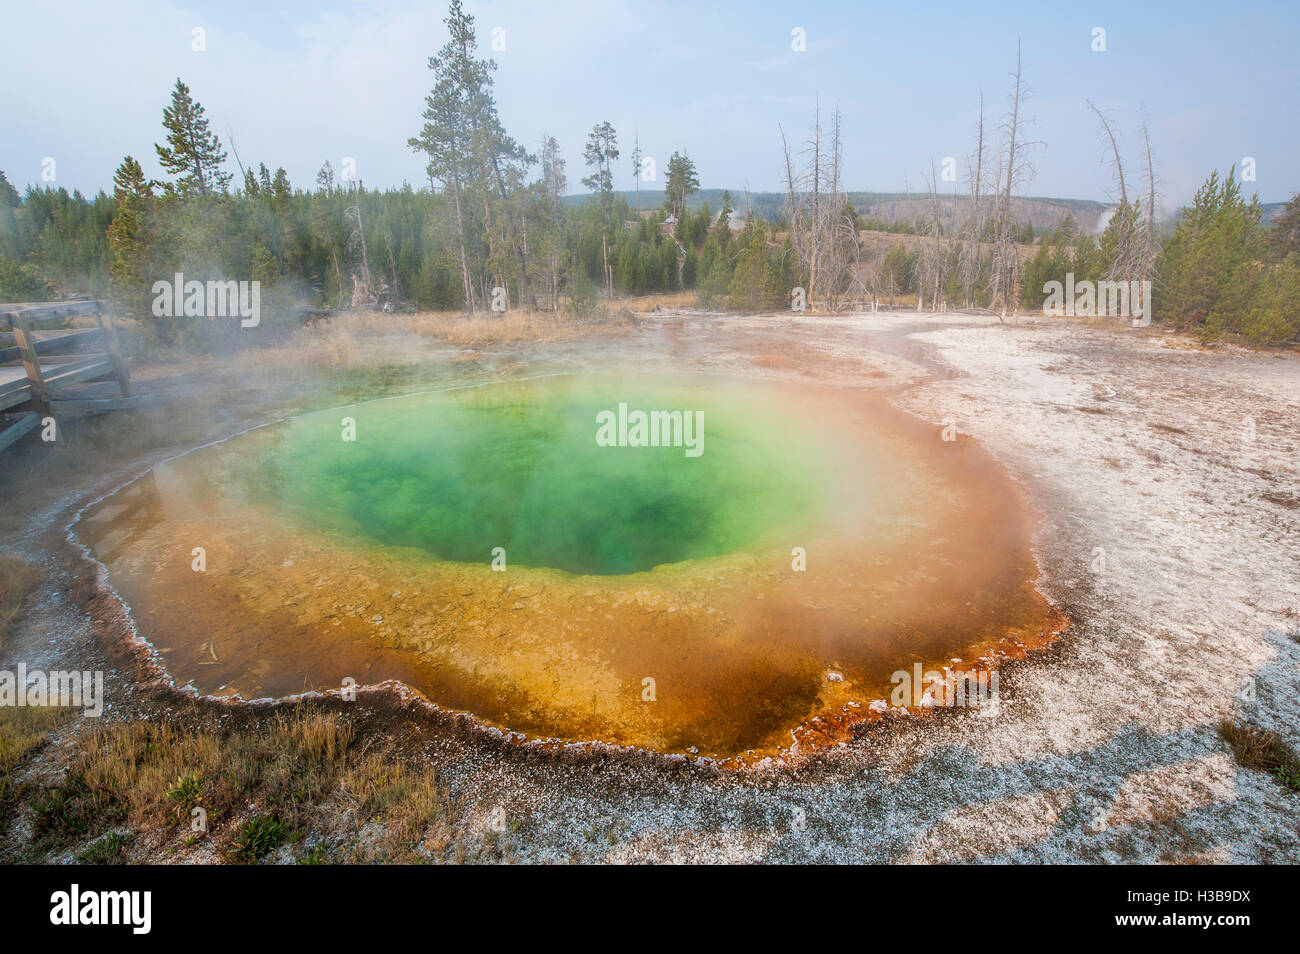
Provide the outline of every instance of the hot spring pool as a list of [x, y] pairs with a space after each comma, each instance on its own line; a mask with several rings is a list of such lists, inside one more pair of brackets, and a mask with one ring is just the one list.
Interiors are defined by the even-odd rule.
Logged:
[[84, 512], [73, 531], [97, 558], [173, 680], [205, 694], [261, 698], [398, 679], [433, 703], [536, 738], [594, 740], [722, 757], [766, 752], [830, 737], [826, 729], [889, 697], [893, 672], [973, 660], [1007, 645], [1031, 644], [1054, 626], [1054, 613], [1033, 587], [1032, 523], [1008, 477], [976, 447], [939, 441], [933, 429], [857, 392], [692, 376], [669, 377], [628, 374], [544, 378], [388, 399], [318, 412], [254, 430], [162, 464]]

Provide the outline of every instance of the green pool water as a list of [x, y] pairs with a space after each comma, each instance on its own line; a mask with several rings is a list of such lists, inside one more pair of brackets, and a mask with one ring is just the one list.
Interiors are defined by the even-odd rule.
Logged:
[[[729, 554], [810, 515], [818, 505], [819, 450], [805, 437], [806, 425], [788, 415], [770, 390], [659, 378], [589, 376], [547, 378], [380, 401], [304, 416], [281, 427], [271, 446], [245, 469], [241, 484], [308, 527], [425, 551], [440, 561], [489, 562], [499, 546], [509, 566], [548, 567], [580, 574], [627, 574], [665, 564]], [[599, 413], [617, 414], [620, 403], [631, 411], [680, 411], [702, 424], [701, 433], [664, 431], [683, 446], [601, 446], [597, 440]], [[345, 440], [346, 418], [354, 422], [353, 440]], [[692, 436], [699, 456], [688, 455]], [[633, 426], [629, 440], [642, 437]]]

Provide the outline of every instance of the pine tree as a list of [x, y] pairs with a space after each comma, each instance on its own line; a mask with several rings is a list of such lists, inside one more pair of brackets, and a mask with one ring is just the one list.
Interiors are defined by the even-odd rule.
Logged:
[[145, 179], [141, 165], [129, 154], [114, 173], [114, 196], [118, 208], [106, 235], [112, 256], [109, 272], [114, 293], [128, 311], [140, 315], [148, 314], [151, 294], [151, 283], [148, 271], [150, 259], [149, 220], [154, 199], [153, 184]]
[[640, 212], [639, 195], [639, 185], [641, 178], [641, 168], [643, 157], [643, 153], [639, 144], [639, 135], [634, 137], [634, 146], [631, 155], [634, 177], [634, 186], [636, 198], [635, 207], [638, 213]]
[[744, 246], [728, 289], [729, 304], [731, 308], [750, 312], [766, 310], [778, 306], [782, 298], [778, 275], [768, 253], [766, 231], [761, 220], [754, 220], [746, 228], [747, 236], [741, 236]]
[[1023, 267], [1022, 304], [1032, 311], [1042, 303], [1045, 283], [1053, 279], [1053, 261], [1046, 238], [1040, 243], [1034, 257]]
[[1275, 259], [1279, 261], [1286, 259], [1290, 255], [1300, 255], [1300, 193], [1296, 193], [1285, 205], [1281, 213], [1273, 222], [1270, 231], [1268, 244]]
[[1217, 333], [1236, 330], [1238, 280], [1248, 274], [1259, 254], [1261, 209], [1256, 197], [1248, 204], [1241, 196], [1234, 169], [1221, 181], [1216, 169], [1202, 185], [1162, 251], [1158, 266], [1159, 294], [1153, 296], [1157, 317], [1177, 327]]
[[611, 123], [606, 121], [593, 126], [584, 149], [584, 159], [587, 165], [593, 169], [592, 174], [582, 179], [583, 184], [598, 196], [598, 202], [605, 209], [612, 200], [613, 182], [610, 163], [620, 155], [617, 143], [617, 135]]
[[0, 254], [17, 260], [20, 256], [23, 243], [18, 227], [18, 219], [15, 213], [21, 206], [21, 198], [4, 173], [0, 170]]
[[608, 240], [609, 221], [613, 194], [613, 185], [611, 162], [619, 157], [616, 131], [610, 122], [606, 121], [593, 126], [584, 150], [584, 161], [594, 171], [581, 181], [597, 195], [601, 219], [601, 240], [604, 280], [606, 296], [613, 298], [614, 278], [609, 259]]
[[471, 87], [484, 81], [470, 53], [473, 42], [472, 21], [457, 2], [453, 4], [446, 22], [451, 37], [437, 55], [429, 58], [428, 67], [434, 76], [434, 87], [426, 97], [426, 107], [422, 114], [424, 124], [419, 135], [407, 141], [412, 149], [424, 152], [428, 158], [426, 171], [431, 181], [441, 182], [454, 203], [461, 273], [466, 309], [473, 312], [476, 306], [470, 263], [470, 211], [467, 193], [473, 176], [470, 136]]
[[694, 164], [688, 157], [674, 152], [670, 158], [667, 169], [666, 194], [665, 205], [678, 221], [685, 212], [687, 198], [699, 190], [700, 184]]
[[543, 138], [541, 155], [542, 175], [539, 184], [540, 194], [533, 211], [538, 223], [540, 235], [532, 241], [539, 253], [537, 257], [544, 262], [546, 293], [552, 311], [559, 310], [561, 262], [565, 241], [563, 233], [565, 214], [562, 198], [567, 190], [566, 162], [554, 137], [548, 135]]
[[21, 198], [4, 173], [0, 170], [0, 301], [9, 302], [49, 300], [54, 297], [54, 288], [39, 275], [35, 268], [22, 262], [26, 243], [19, 230], [18, 219], [15, 213], [22, 205]]
[[1156, 263], [1157, 283], [1154, 299], [1156, 318], [1169, 325], [1190, 330], [1206, 341], [1226, 335], [1240, 335], [1255, 345], [1282, 344], [1300, 337], [1300, 263], [1292, 256], [1276, 261], [1275, 239], [1262, 224], [1262, 209], [1256, 195], [1248, 203], [1242, 196], [1233, 168], [1224, 180], [1214, 171], [1198, 191], [1191, 206], [1185, 208], [1172, 237], [1166, 242]]
[[724, 190], [722, 198], [722, 207], [717, 222], [714, 227], [713, 232], [722, 248], [726, 249], [732, 240], [731, 227], [731, 216], [734, 210], [732, 206], [732, 198], [728, 190]]
[[333, 190], [335, 181], [334, 172], [330, 162], [326, 160], [317, 174], [316, 181], [319, 189], [328, 194]]
[[189, 88], [178, 78], [172, 93], [171, 105], [163, 109], [163, 125], [167, 132], [167, 146], [155, 145], [160, 162], [167, 172], [178, 177], [175, 187], [182, 196], [196, 194], [203, 196], [226, 191], [232, 176], [219, 168], [227, 159], [217, 136], [211, 132], [203, 106], [192, 99]]
[[292, 189], [286, 172], [282, 167], [278, 167], [271, 183], [271, 193], [276, 203], [281, 208], [292, 194]]
[[[477, 58], [474, 17], [464, 11], [461, 0], [452, 0], [446, 21], [451, 39], [427, 64], [434, 75], [434, 87], [427, 96], [421, 133], [407, 141], [409, 146], [428, 155], [427, 172], [431, 180], [441, 181], [451, 194], [455, 204], [457, 229], [461, 245], [461, 268], [467, 308], [474, 311], [474, 271], [481, 269], [496, 281], [513, 256], [517, 263], [514, 276], [525, 304], [534, 305], [528, 278], [528, 258], [522, 211], [509, 195], [521, 192], [525, 170], [537, 160], [508, 136], [499, 118], [492, 90], [495, 61]], [[483, 208], [482, 232], [475, 236], [471, 199]], [[474, 241], [480, 237], [487, 242], [486, 262]]]

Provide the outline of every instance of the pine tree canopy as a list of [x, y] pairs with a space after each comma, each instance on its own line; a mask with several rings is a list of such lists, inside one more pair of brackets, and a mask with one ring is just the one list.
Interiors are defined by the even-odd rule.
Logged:
[[222, 171], [221, 166], [227, 158], [216, 135], [211, 132], [204, 108], [191, 97], [189, 88], [178, 78], [172, 93], [171, 104], [163, 110], [163, 124], [166, 131], [166, 145], [154, 145], [160, 162], [167, 172], [178, 177], [174, 189], [183, 196], [196, 194], [203, 196], [226, 191], [232, 175]]

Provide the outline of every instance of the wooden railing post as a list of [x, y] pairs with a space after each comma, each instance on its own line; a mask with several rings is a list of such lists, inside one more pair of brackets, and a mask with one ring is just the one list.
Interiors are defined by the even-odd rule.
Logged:
[[34, 400], [42, 409], [48, 411], [50, 404], [50, 395], [43, 376], [31, 331], [25, 316], [21, 311], [16, 310], [10, 313], [11, 326]]
[[103, 300], [98, 300], [95, 315], [98, 323], [103, 332], [107, 350], [113, 365], [123, 397], [131, 397], [131, 386], [129, 374], [126, 364], [121, 352], [115, 326]]

